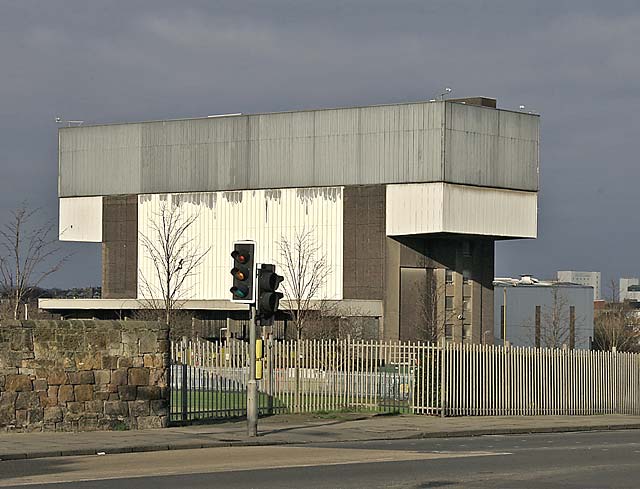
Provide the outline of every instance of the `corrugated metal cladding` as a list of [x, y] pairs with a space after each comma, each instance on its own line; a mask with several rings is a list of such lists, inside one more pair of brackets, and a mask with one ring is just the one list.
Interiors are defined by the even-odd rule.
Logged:
[[444, 181], [530, 190], [537, 190], [538, 116], [500, 111], [490, 108], [442, 102], [424, 102], [394, 105], [128, 124], [66, 128], [60, 129], [60, 196], [76, 196], [231, 190]]
[[445, 152], [445, 182], [523, 190], [538, 190], [539, 117], [524, 113], [503, 111], [459, 104], [448, 104], [446, 115]]
[[386, 190], [386, 233], [390, 236], [400, 236], [416, 234], [432, 234], [445, 233], [512, 238], [535, 238], [537, 234], [537, 193], [529, 192], [438, 183], [402, 185], [387, 185]]
[[[201, 266], [183, 290], [188, 292], [188, 298], [195, 300], [224, 300], [230, 298], [231, 277], [230, 273], [232, 244], [236, 240], [253, 240], [257, 241], [256, 260], [263, 263], [282, 263], [279, 245], [283, 237], [290, 241], [300, 232], [309, 231], [321, 254], [325, 254], [328, 268], [331, 272], [323, 289], [319, 291], [317, 299], [342, 299], [343, 267], [342, 259], [343, 241], [343, 188], [339, 187], [298, 189], [262, 190], [198, 193], [140, 195], [138, 209], [139, 232], [146, 237], [152, 236], [153, 223], [157, 218], [163, 204], [169, 202], [182, 208], [180, 215], [184, 217], [196, 215], [197, 219], [185, 239], [193, 239], [198, 250], [209, 250]], [[138, 298], [148, 298], [149, 294], [142, 290], [143, 278], [150, 281], [154, 279], [153, 263], [139, 240], [138, 249], [139, 265]]]

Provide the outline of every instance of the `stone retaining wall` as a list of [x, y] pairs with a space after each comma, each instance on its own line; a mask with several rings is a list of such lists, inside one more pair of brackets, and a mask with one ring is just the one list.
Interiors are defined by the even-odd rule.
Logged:
[[170, 360], [167, 326], [158, 323], [127, 321], [72, 320], [68, 321], [0, 321], [0, 431], [78, 431], [158, 428], [167, 426], [169, 406], [168, 376]]

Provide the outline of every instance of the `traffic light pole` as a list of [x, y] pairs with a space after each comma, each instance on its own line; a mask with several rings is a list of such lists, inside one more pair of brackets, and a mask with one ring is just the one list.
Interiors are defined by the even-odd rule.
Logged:
[[257, 437], [258, 412], [258, 391], [256, 377], [256, 308], [255, 304], [251, 304], [250, 307], [249, 342], [249, 379], [247, 383], [247, 432], [249, 437]]

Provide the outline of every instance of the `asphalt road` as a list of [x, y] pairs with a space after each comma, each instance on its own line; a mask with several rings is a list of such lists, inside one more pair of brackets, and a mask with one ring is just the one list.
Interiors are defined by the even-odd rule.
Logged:
[[420, 488], [635, 488], [640, 487], [640, 431], [624, 431], [533, 435], [487, 436], [483, 437], [305, 445], [301, 446], [241, 447], [79, 457], [70, 457], [0, 462], [0, 487], [95, 488], [127, 487], [160, 489], [169, 488]]

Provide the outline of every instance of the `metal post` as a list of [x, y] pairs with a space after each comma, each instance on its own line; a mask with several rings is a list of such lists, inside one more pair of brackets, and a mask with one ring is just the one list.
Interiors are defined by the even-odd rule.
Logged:
[[256, 377], [256, 311], [255, 304], [251, 304], [250, 309], [250, 313], [251, 317], [249, 325], [249, 378], [247, 384], [247, 432], [249, 437], [257, 437], [258, 409], [258, 393]]
[[182, 364], [181, 394], [182, 414], [182, 421], [187, 421], [188, 413], [188, 393], [187, 386], [188, 378], [187, 371], [188, 367], [186, 364]]

